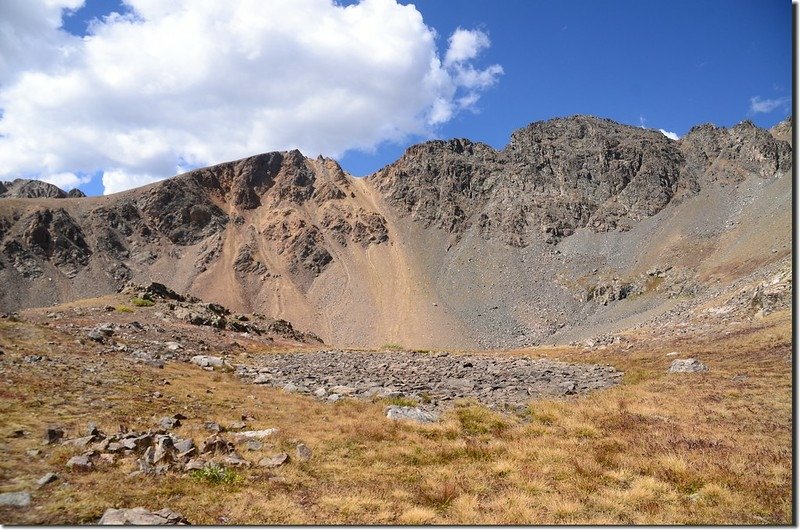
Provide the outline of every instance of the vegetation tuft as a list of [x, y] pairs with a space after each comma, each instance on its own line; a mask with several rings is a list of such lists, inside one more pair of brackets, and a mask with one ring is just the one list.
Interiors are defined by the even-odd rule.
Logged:
[[151, 300], [146, 299], [137, 297], [131, 298], [131, 302], [134, 306], [139, 307], [150, 307], [154, 305], [155, 303]]

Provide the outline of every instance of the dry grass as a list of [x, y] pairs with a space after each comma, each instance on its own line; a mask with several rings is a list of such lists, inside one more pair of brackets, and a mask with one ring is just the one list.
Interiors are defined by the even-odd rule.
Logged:
[[[792, 396], [790, 315], [783, 314], [704, 338], [660, 341], [643, 337], [631, 351], [611, 348], [586, 354], [574, 349], [558, 348], [517, 353], [614, 364], [628, 373], [619, 387], [580, 398], [532, 402], [527, 413], [514, 416], [495, 413], [472, 402], [460, 402], [436, 425], [391, 422], [383, 416], [383, 404], [346, 400], [330, 404], [268, 388], [243, 385], [230, 374], [210, 373], [189, 365], [169, 364], [163, 370], [127, 363], [115, 354], [98, 355], [84, 351], [67, 337], [42, 327], [0, 320], [0, 340], [3, 386], [0, 390], [1, 491], [32, 490], [33, 507], [27, 510], [1, 509], [0, 520], [8, 524], [68, 524], [96, 522], [107, 507], [173, 508], [196, 524], [376, 523], [381, 524], [792, 524]], [[63, 424], [73, 436], [84, 432], [87, 421], [96, 421], [105, 432], [115, 432], [119, 423], [138, 429], [154, 427], [158, 418], [179, 411], [190, 418], [177, 431], [198, 441], [204, 438], [203, 421], [232, 422], [244, 414], [254, 415], [253, 428], [278, 427], [281, 434], [261, 451], [241, 451], [251, 461], [283, 450], [292, 453], [295, 442], [302, 441], [315, 451], [310, 462], [294, 462], [271, 472], [258, 468], [237, 470], [240, 480], [216, 484], [187, 475], [128, 478], [133, 465], [127, 461], [86, 474], [67, 472], [62, 465], [73, 452], [65, 447], [40, 447], [40, 434], [47, 424]], [[701, 360], [711, 367], [707, 374], [666, 374], [672, 349]], [[54, 370], [45, 363], [24, 364], [20, 358], [34, 352], [61, 359], [66, 368]], [[60, 481], [37, 490], [34, 481], [48, 471], [59, 471]], [[16, 428], [31, 432], [20, 438], [9, 437]], [[43, 449], [41, 456], [27, 456], [29, 449]], [[743, 383], [731, 380], [740, 373], [748, 377]]]

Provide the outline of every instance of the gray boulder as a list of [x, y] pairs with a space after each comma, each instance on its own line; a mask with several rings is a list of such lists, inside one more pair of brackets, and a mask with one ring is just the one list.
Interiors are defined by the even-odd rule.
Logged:
[[428, 412], [416, 407], [402, 406], [397, 406], [393, 405], [386, 408], [386, 417], [393, 420], [409, 420], [424, 423], [432, 423], [438, 421], [438, 416], [430, 412]]
[[88, 456], [84, 455], [78, 455], [80, 456], [75, 456], [69, 459], [66, 464], [67, 468], [74, 471], [86, 472], [91, 471], [94, 467], [93, 463]]
[[290, 459], [288, 453], [279, 453], [278, 455], [260, 460], [258, 464], [259, 466], [269, 468], [275, 468], [287, 463]]
[[52, 472], [49, 472], [37, 480], [37, 485], [41, 487], [55, 481], [59, 478], [57, 474]]
[[691, 358], [687, 359], [677, 359], [673, 361], [669, 369], [669, 373], [687, 373], [704, 372], [708, 371], [708, 367], [696, 359]]
[[9, 492], [0, 494], [0, 506], [5, 506], [21, 508], [29, 506], [31, 502], [31, 497], [29, 492], [23, 491], [18, 492]]
[[221, 358], [213, 356], [198, 355], [191, 358], [191, 362], [201, 367], [222, 367], [224, 364], [224, 360]]
[[149, 511], [142, 507], [137, 507], [130, 509], [118, 509], [110, 508], [106, 510], [98, 524], [103, 525], [145, 525], [149, 526], [162, 525], [184, 525], [189, 523], [181, 514], [168, 509], [163, 509], [156, 512]]

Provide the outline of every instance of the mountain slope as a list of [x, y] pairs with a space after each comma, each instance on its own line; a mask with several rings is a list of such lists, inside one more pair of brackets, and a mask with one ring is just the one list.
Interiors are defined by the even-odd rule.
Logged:
[[391, 342], [413, 347], [467, 348], [514, 346], [554, 340], [568, 341], [643, 321], [668, 311], [680, 297], [694, 296], [777, 265], [791, 253], [791, 144], [786, 141], [789, 120], [770, 133], [746, 121], [730, 129], [703, 124], [676, 142], [656, 132], [583, 115], [534, 123], [516, 132], [503, 150], [467, 140], [434, 141], [410, 147], [399, 160], [363, 180], [348, 176], [333, 159], [307, 159], [298, 152], [269, 153], [194, 171], [152, 185], [110, 196], [65, 200], [46, 198], [0, 200], [0, 280], [11, 287], [0, 292], [0, 309], [7, 311], [113, 292], [127, 281], [156, 281], [239, 311], [266, 313], [318, 334], [326, 343], [347, 346], [377, 346]]

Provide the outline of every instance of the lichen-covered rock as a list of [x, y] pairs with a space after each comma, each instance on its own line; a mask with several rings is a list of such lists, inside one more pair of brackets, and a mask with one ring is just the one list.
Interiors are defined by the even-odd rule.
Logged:
[[708, 369], [706, 365], [696, 359], [691, 358], [687, 359], [677, 359], [673, 361], [669, 369], [669, 373], [687, 373], [706, 372]]
[[165, 525], [185, 525], [189, 523], [181, 514], [165, 508], [156, 512], [152, 512], [142, 507], [138, 507], [130, 509], [120, 509], [110, 508], [106, 510], [98, 523], [100, 525], [144, 525], [148, 526]]
[[409, 420], [424, 423], [432, 423], [438, 421], [438, 416], [430, 412], [425, 411], [417, 407], [403, 406], [393, 406], [395, 405], [387, 407], [386, 413], [386, 417], [393, 420]]

